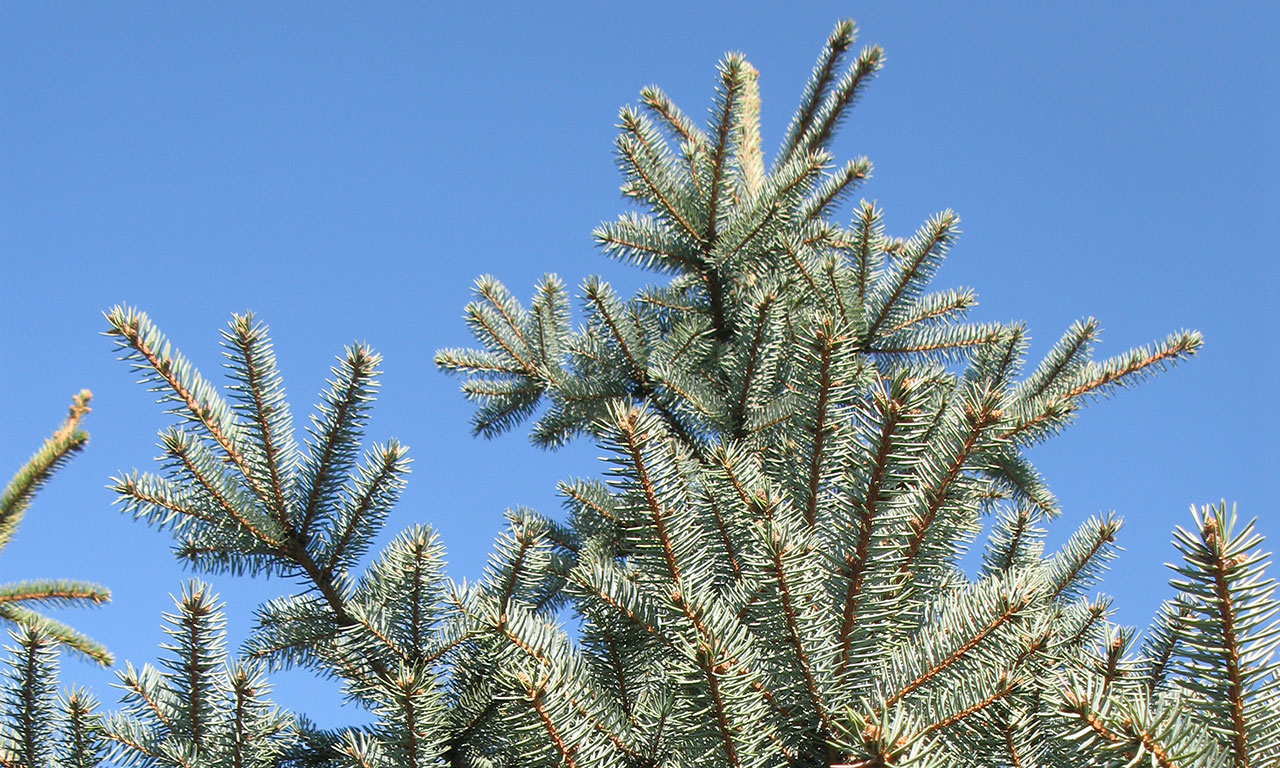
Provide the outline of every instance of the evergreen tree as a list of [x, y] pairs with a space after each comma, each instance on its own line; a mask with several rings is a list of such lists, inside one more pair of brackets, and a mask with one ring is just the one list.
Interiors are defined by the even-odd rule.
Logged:
[[[762, 151], [756, 71], [738, 54], [723, 61], [708, 127], [700, 127], [655, 87], [621, 113], [617, 155], [635, 211], [596, 230], [605, 253], [670, 277], [624, 301], [599, 277], [582, 284], [582, 325], [571, 327], [568, 290], [554, 275], [542, 280], [528, 309], [492, 278], [481, 278], [465, 315], [482, 348], [440, 351], [436, 362], [463, 377], [479, 434], [494, 435], [533, 417], [532, 440], [550, 448], [582, 435], [604, 447], [613, 463], [607, 479], [563, 482], [567, 520], [515, 508], [479, 583], [457, 584], [443, 575], [443, 548], [429, 528], [414, 525], [361, 566], [407, 478], [407, 450], [394, 440], [361, 451], [380, 360], [362, 344], [341, 355], [303, 438], [296, 435], [267, 332], [251, 315], [236, 316], [222, 336], [231, 382], [225, 396], [176, 351], [144, 313], [121, 307], [108, 312], [109, 333], [179, 422], [163, 432], [160, 473], [127, 472], [114, 482], [126, 510], [174, 533], [177, 555], [201, 571], [285, 576], [298, 590], [262, 605], [244, 654], [275, 666], [300, 665], [342, 680], [349, 701], [373, 714], [373, 724], [326, 733], [302, 725], [298, 744], [275, 759], [293, 765], [410, 766], [1118, 766], [1122, 765], [1276, 767], [1280, 728], [1274, 597], [1257, 537], [1222, 506], [1197, 513], [1192, 531], [1178, 530], [1177, 592], [1140, 649], [1093, 590], [1117, 546], [1118, 516], [1089, 519], [1058, 552], [1044, 553], [1043, 536], [1060, 507], [1025, 450], [1063, 430], [1082, 406], [1196, 353], [1201, 338], [1188, 331], [1104, 361], [1091, 358], [1097, 322], [1075, 323], [1042, 361], [1028, 367], [1023, 326], [965, 322], [970, 290], [929, 291], [930, 281], [959, 232], [956, 214], [941, 212], [907, 239], [886, 235], [878, 206], [862, 201], [846, 227], [833, 219], [871, 168], [865, 158], [837, 165], [828, 152], [836, 128], [881, 65], [878, 47], [854, 53], [854, 26], [844, 21], [831, 34], [780, 148], [767, 169]], [[149, 678], [159, 697], [216, 701], [219, 678], [203, 673], [222, 651], [207, 632], [178, 649], [179, 664]], [[959, 557], [981, 540], [983, 557], [975, 577], [959, 569]], [[557, 620], [568, 609], [582, 622], [572, 636]], [[111, 717], [104, 733], [121, 733], [123, 717]]]

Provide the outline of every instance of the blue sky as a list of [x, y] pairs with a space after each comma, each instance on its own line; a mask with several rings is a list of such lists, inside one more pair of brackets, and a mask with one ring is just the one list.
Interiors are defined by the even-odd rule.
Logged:
[[[629, 291], [647, 278], [594, 252], [589, 231], [624, 210], [610, 151], [617, 109], [657, 82], [691, 114], [706, 114], [719, 56], [741, 49], [760, 71], [767, 148], [779, 140], [820, 46], [837, 17], [855, 17], [866, 41], [884, 45], [888, 63], [835, 144], [839, 156], [869, 155], [876, 171], [861, 193], [883, 205], [892, 232], [907, 235], [930, 214], [951, 206], [962, 215], [964, 234], [937, 284], [973, 286], [981, 299], [975, 319], [1027, 321], [1039, 356], [1076, 317], [1096, 315], [1105, 329], [1100, 354], [1111, 354], [1188, 326], [1206, 334], [1203, 354], [1177, 371], [1087, 410], [1074, 428], [1033, 455], [1066, 509], [1050, 540], [1056, 545], [1087, 515], [1114, 509], [1126, 518], [1124, 553], [1103, 587], [1117, 596], [1118, 620], [1142, 625], [1167, 593], [1169, 534], [1192, 504], [1231, 499], [1275, 541], [1280, 494], [1278, 357], [1280, 270], [1280, 7], [1273, 4], [1078, 4], [700, 3], [550, 4], [189, 4], [0, 4], [0, 320], [6, 330], [0, 386], [0, 471], [13, 471], [58, 422], [75, 390], [93, 389], [92, 445], [44, 491], [0, 562], [0, 582], [44, 576], [97, 579], [115, 591], [111, 607], [64, 616], [134, 663], [154, 659], [163, 611], [186, 574], [171, 561], [168, 539], [112, 509], [107, 477], [151, 462], [164, 416], [103, 339], [102, 310], [122, 301], [142, 307], [208, 375], [218, 373], [218, 333], [232, 312], [253, 309], [271, 326], [298, 424], [303, 422], [337, 352], [357, 338], [384, 353], [386, 374], [369, 437], [409, 443], [415, 472], [383, 540], [416, 520], [440, 530], [456, 577], [478, 576], [505, 507], [520, 505], [556, 512], [555, 481], [598, 472], [597, 450], [582, 442], [553, 454], [531, 448], [522, 432], [488, 442], [469, 437], [467, 404], [430, 361], [436, 348], [469, 342], [460, 315], [474, 277], [489, 272], [524, 297], [542, 272], [555, 271], [572, 285], [597, 272]], [[333, 725], [344, 719], [336, 686], [296, 671], [276, 675], [278, 700]], [[289, 591], [290, 583], [212, 577], [229, 608], [232, 643], [245, 637], [257, 601]], [[112, 675], [71, 660], [64, 678], [92, 685], [110, 703]]]

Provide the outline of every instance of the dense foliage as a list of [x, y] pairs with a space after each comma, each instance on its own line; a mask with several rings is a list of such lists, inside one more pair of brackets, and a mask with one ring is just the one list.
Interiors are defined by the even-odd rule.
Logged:
[[[1118, 517], [1089, 519], [1059, 552], [1044, 553], [1042, 539], [1059, 506], [1025, 450], [1063, 430], [1082, 406], [1195, 353], [1201, 338], [1187, 331], [1105, 361], [1091, 359], [1096, 321], [1075, 323], [1043, 360], [1027, 365], [1023, 326], [965, 322], [974, 293], [928, 287], [958, 233], [956, 214], [942, 211], [907, 239], [885, 234], [879, 207], [863, 200], [846, 226], [834, 219], [871, 167], [865, 158], [837, 164], [829, 153], [836, 127], [881, 66], [880, 48], [854, 49], [854, 25], [842, 22], [830, 36], [780, 147], [767, 167], [762, 149], [756, 71], [738, 54], [722, 61], [708, 126], [701, 127], [654, 87], [621, 113], [616, 151], [634, 210], [595, 232], [604, 252], [666, 276], [626, 301], [595, 276], [583, 282], [577, 328], [563, 282], [546, 276], [527, 309], [493, 279], [481, 278], [465, 316], [481, 347], [437, 353], [439, 366], [461, 375], [482, 436], [533, 420], [533, 442], [550, 448], [583, 436], [611, 456], [609, 477], [562, 482], [566, 519], [514, 509], [480, 583], [457, 584], [443, 574], [443, 547], [427, 526], [412, 526], [375, 555], [371, 545], [404, 486], [409, 460], [397, 441], [362, 447], [381, 361], [363, 344], [345, 350], [303, 434], [297, 434], [265, 327], [249, 315], [235, 317], [222, 337], [231, 383], [224, 395], [179, 354], [145, 314], [122, 306], [108, 313], [109, 334], [177, 420], [161, 433], [161, 471], [124, 473], [113, 482], [125, 510], [174, 535], [177, 555], [200, 572], [283, 576], [298, 589], [261, 606], [241, 660], [227, 659], [209, 586], [194, 581], [179, 598], [164, 668], [125, 671], [126, 712], [85, 722], [96, 752], [13, 752], [12, 765], [93, 765], [107, 748], [118, 762], [143, 765], [624, 766], [1272, 766], [1280, 765], [1280, 703], [1274, 599], [1258, 537], [1225, 506], [1203, 508], [1177, 534], [1176, 591], [1139, 648], [1135, 631], [1109, 623], [1109, 599], [1091, 592], [1117, 545]], [[281, 714], [264, 700], [263, 666], [301, 666], [341, 680], [350, 703], [372, 714], [373, 723], [328, 733]], [[12, 728], [55, 708], [52, 653], [38, 629], [17, 634], [10, 680]], [[959, 558], [974, 545], [983, 549], [977, 574], [962, 571]]]

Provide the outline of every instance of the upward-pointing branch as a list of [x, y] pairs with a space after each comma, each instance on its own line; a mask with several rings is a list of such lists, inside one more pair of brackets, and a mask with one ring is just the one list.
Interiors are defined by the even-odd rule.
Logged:
[[90, 392], [84, 389], [74, 397], [66, 420], [42, 445], [39, 449], [13, 477], [0, 495], [0, 550], [10, 541], [37, 490], [44, 484], [67, 458], [84, 448], [88, 441], [89, 435], [78, 428], [80, 420], [89, 412]]

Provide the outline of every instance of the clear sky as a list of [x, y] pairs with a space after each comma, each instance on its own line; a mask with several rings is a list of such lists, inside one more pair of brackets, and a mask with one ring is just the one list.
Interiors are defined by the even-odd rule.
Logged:
[[[460, 315], [474, 276], [492, 272], [523, 297], [545, 270], [574, 285], [599, 272], [628, 292], [646, 277], [593, 251], [591, 227], [624, 211], [610, 149], [617, 109], [657, 82], [690, 114], [706, 114], [719, 56], [741, 49], [760, 71], [767, 148], [779, 140], [821, 44], [838, 17], [854, 16], [866, 41], [884, 45], [888, 63], [835, 144], [839, 157], [868, 154], [876, 171], [861, 193], [884, 206], [891, 232], [907, 235], [932, 212], [955, 207], [965, 232], [937, 283], [977, 289], [976, 319], [1028, 321], [1039, 356], [1075, 318], [1094, 314], [1106, 328], [1100, 354], [1111, 354], [1189, 326], [1207, 338], [1200, 358], [1146, 385], [1089, 408], [1071, 431], [1032, 454], [1066, 509], [1050, 541], [1056, 545], [1087, 515], [1115, 509], [1129, 521], [1120, 541], [1127, 548], [1106, 583], [1125, 623], [1144, 624], [1167, 593], [1170, 532], [1192, 504], [1231, 499], [1274, 540], [1280, 534], [1279, 351], [1280, 133], [1280, 6], [1272, 3], [1044, 3], [681, 3], [438, 3], [0, 4], [0, 320], [6, 333], [0, 375], [0, 470], [8, 477], [60, 420], [74, 391], [93, 389], [92, 444], [40, 496], [15, 540], [0, 556], [0, 582], [45, 576], [95, 579], [114, 589], [112, 606], [63, 616], [136, 664], [155, 658], [161, 615], [185, 575], [169, 555], [169, 539], [115, 511], [105, 482], [115, 471], [149, 467], [166, 418], [101, 336], [103, 309], [122, 301], [142, 307], [208, 375], [219, 375], [218, 333], [232, 312], [253, 309], [270, 324], [299, 427], [344, 343], [365, 339], [384, 354], [386, 375], [370, 438], [397, 437], [412, 446], [415, 473], [383, 540], [416, 520], [440, 530], [456, 577], [478, 576], [505, 507], [521, 504], [556, 513], [555, 481], [599, 472], [598, 451], [584, 442], [550, 455], [530, 447], [523, 432], [488, 442], [468, 436], [469, 406], [430, 360], [437, 347], [469, 343]], [[330, 725], [344, 721], [336, 686], [295, 671], [277, 675], [277, 699]], [[257, 601], [291, 590], [290, 583], [212, 577], [228, 604], [233, 645], [244, 637]], [[114, 703], [110, 674], [71, 660], [63, 673]]]

